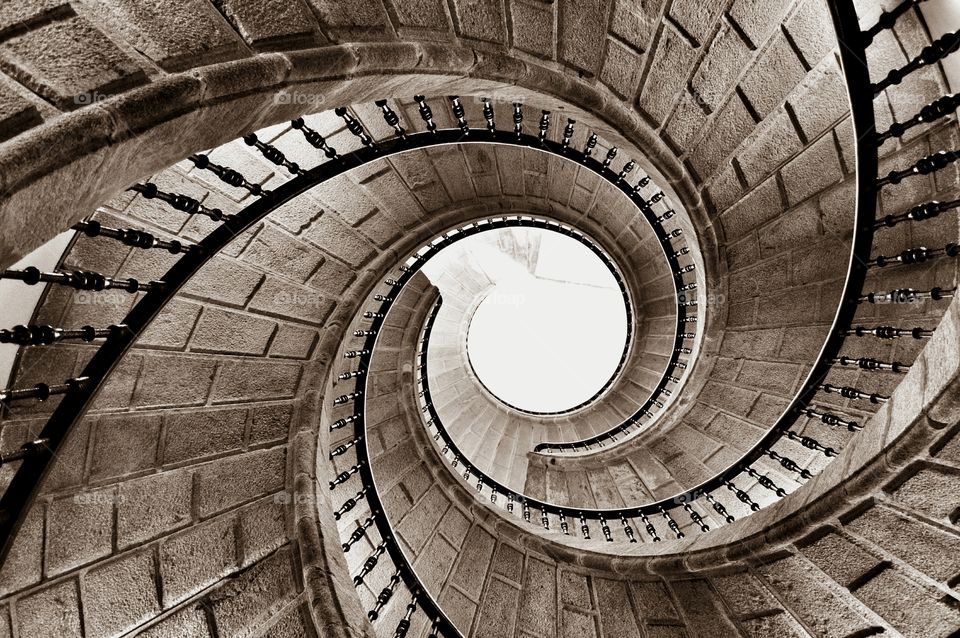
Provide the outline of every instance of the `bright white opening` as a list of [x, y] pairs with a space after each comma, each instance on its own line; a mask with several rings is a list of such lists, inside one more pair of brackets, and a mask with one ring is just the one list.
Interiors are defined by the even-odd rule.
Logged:
[[489, 391], [508, 404], [528, 411], [553, 412], [569, 410], [594, 397], [615, 374], [626, 344], [627, 320], [622, 293], [608, 267], [588, 248], [576, 240], [551, 231], [514, 228], [485, 232], [457, 243], [447, 259], [467, 259], [495, 282], [473, 315], [467, 336], [467, 351], [475, 373]]

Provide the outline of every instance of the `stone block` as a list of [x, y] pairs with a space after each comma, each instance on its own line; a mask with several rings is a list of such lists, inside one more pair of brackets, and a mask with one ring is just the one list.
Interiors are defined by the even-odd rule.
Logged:
[[654, 53], [653, 61], [639, 96], [638, 104], [644, 113], [655, 122], [660, 123], [666, 119], [673, 104], [685, 88], [685, 81], [698, 53], [681, 37], [669, 29], [665, 29]]
[[547, 4], [536, 1], [531, 2], [519, 0], [511, 5], [512, 34], [513, 46], [521, 50], [543, 58], [554, 58], [554, 20], [552, 4]]
[[230, 354], [253, 355], [264, 355], [276, 328], [275, 322], [253, 316], [218, 308], [206, 307], [192, 336], [190, 346], [192, 351]]
[[183, 290], [187, 295], [224, 304], [230, 306], [240, 307], [246, 304], [264, 277], [260, 273], [240, 265], [234, 261], [224, 258], [214, 258], [200, 269], [186, 284]]
[[717, 112], [715, 119], [702, 140], [689, 155], [689, 162], [700, 178], [705, 181], [720, 169], [722, 164], [734, 151], [753, 129], [755, 121], [738, 93], [732, 96]]
[[133, 47], [169, 71], [178, 70], [240, 57], [244, 54], [243, 43], [224, 18], [213, 7], [198, 0], [187, 0], [171, 10], [156, 6], [130, 2], [126, 0], [111, 0], [105, 3], [98, 13], [112, 27], [118, 30]]
[[301, 366], [293, 363], [258, 361], [228, 361], [222, 366], [218, 380], [211, 396], [214, 403], [223, 403], [275, 399], [288, 399], [293, 397], [296, 393], [301, 375]]
[[[142, 69], [104, 34], [86, 19], [75, 14], [64, 19], [51, 21], [9, 38], [0, 46], [0, 50], [7, 60], [7, 69], [14, 79], [64, 110], [73, 110], [93, 103], [117, 91], [143, 83], [147, 79]], [[52, 55], [50, 51], [57, 51], [57, 55]]]
[[676, 608], [665, 585], [658, 581], [634, 581], [629, 584], [636, 611], [642, 623], [648, 623], [652, 621], [666, 621], [675, 620], [679, 618]]
[[165, 418], [164, 442], [161, 461], [166, 465], [217, 454], [238, 450], [244, 444], [244, 433], [247, 413], [245, 409], [229, 409], [225, 410], [211, 410], [169, 413]]
[[641, 70], [641, 58], [636, 53], [612, 39], [607, 40], [607, 50], [600, 76], [601, 81], [609, 87], [622, 98], [631, 99], [636, 92]]
[[17, 625], [20, 635], [41, 638], [58, 638], [83, 635], [81, 625], [80, 601], [77, 580], [69, 579], [26, 596], [16, 601]]
[[249, 635], [277, 610], [280, 602], [287, 599], [293, 592], [294, 587], [292, 577], [293, 570], [289, 548], [284, 548], [242, 571], [221, 587], [207, 595], [207, 603], [215, 620], [219, 635], [226, 636]]
[[0, 568], [0, 597], [41, 581], [44, 553], [44, 507], [34, 506], [28, 511], [11, 547], [8, 557]]
[[493, 554], [495, 539], [491, 534], [484, 529], [475, 525], [471, 529], [467, 536], [449, 582], [456, 585], [462, 590], [477, 599], [479, 598], [485, 575], [489, 568]]
[[319, 39], [317, 25], [309, 9], [303, 0], [288, 1], [284, 0], [268, 0], [255, 6], [235, 0], [225, 0], [220, 6], [225, 16], [248, 43], [257, 47], [269, 49], [303, 46]]
[[944, 603], [942, 595], [938, 597], [911, 581], [894, 569], [887, 569], [855, 590], [855, 595], [865, 603], [873, 611], [882, 617], [907, 638], [945, 638], [956, 633], [960, 626], [960, 612], [954, 607]]
[[93, 638], [107, 638], [132, 629], [155, 616], [160, 610], [156, 585], [157, 574], [153, 556], [150, 550], [126, 555], [107, 563], [98, 565], [82, 576], [84, 595], [83, 599], [84, 635]]
[[461, 37], [501, 44], [506, 43], [506, 28], [503, 4], [498, 0], [491, 2], [484, 2], [480, 0], [457, 0], [454, 4], [456, 31]]
[[204, 465], [196, 470], [195, 488], [196, 508], [199, 515], [206, 516], [228, 509], [244, 502], [282, 489], [284, 484], [286, 461], [286, 447], [278, 447], [225, 458]]
[[597, 621], [595, 616], [582, 613], [576, 610], [567, 608], [563, 608], [561, 612], [561, 631], [560, 636], [563, 638], [594, 638], [598, 635], [597, 630]]
[[252, 445], [287, 439], [293, 414], [293, 405], [289, 403], [272, 403], [255, 406], [251, 408], [250, 422], [248, 442]]
[[310, 328], [289, 324], [280, 324], [277, 332], [271, 343], [269, 353], [273, 357], [303, 359], [310, 358], [318, 341], [318, 332]]
[[789, 97], [789, 103], [801, 131], [807, 140], [813, 140], [849, 112], [849, 105], [844, 81], [838, 65], [832, 57], [815, 69]]
[[225, 516], [191, 528], [174, 536], [164, 539], [160, 547], [160, 569], [163, 585], [163, 608], [174, 605], [208, 586], [234, 570], [236, 563], [234, 518]]
[[25, 96], [23, 90], [4, 78], [0, 80], [0, 143], [42, 122], [42, 118], [39, 111], [33, 102]]
[[642, 6], [629, 0], [615, 0], [610, 26], [610, 31], [639, 52], [646, 51], [649, 47], [651, 38], [657, 25], [660, 7], [645, 2]]
[[59, 574], [111, 554], [114, 525], [114, 503], [116, 499], [114, 487], [102, 490], [82, 492], [72, 496], [54, 500], [49, 505], [47, 517], [47, 541], [45, 555], [45, 567], [47, 575]]
[[477, 612], [477, 604], [457, 589], [450, 587], [445, 587], [442, 592], [439, 598], [439, 603], [441, 608], [447, 611], [450, 621], [463, 632], [467, 632], [468, 628], [472, 626], [473, 620]]
[[437, 534], [430, 539], [422, 552], [418, 554], [414, 562], [414, 568], [424, 586], [430, 590], [440, 590], [447, 577], [449, 571], [456, 559], [457, 549], [441, 535]]
[[722, 25], [716, 36], [712, 39], [706, 52], [691, 80], [692, 91], [703, 104], [712, 111], [719, 107], [724, 97], [732, 88], [737, 78], [751, 57], [751, 51], [735, 31], [727, 25]]
[[189, 523], [191, 519], [192, 477], [188, 471], [182, 470], [156, 474], [122, 483], [118, 493], [117, 520], [117, 546], [122, 550], [167, 533]]
[[774, 0], [773, 2], [761, 0], [736, 0], [729, 9], [729, 16], [739, 27], [742, 32], [748, 37], [753, 48], [759, 48], [772, 34], [782, 21], [791, 4], [788, 0]]
[[495, 578], [491, 578], [484, 594], [480, 607], [480, 615], [475, 635], [484, 638], [498, 638], [502, 636], [514, 634], [517, 618], [516, 611], [520, 596], [520, 592], [517, 587]]
[[[330, 212], [321, 215], [302, 230], [302, 235], [305, 239], [354, 267], [362, 266], [374, 256], [374, 250], [372, 244], [356, 231], [350, 228], [340, 220], [338, 216]], [[318, 209], [316, 213], [323, 212]]]
[[819, 61], [833, 48], [837, 46], [834, 30], [823, 26], [832, 24], [832, 18], [829, 12], [827, 4], [824, 0], [805, 0], [795, 12], [784, 22], [784, 27], [799, 51], [808, 68], [816, 67]]
[[952, 468], [936, 466], [922, 467], [915, 468], [903, 482], [891, 488], [893, 499], [903, 506], [945, 523], [957, 523], [960, 502], [956, 489], [957, 480], [960, 470]]
[[136, 345], [139, 347], [178, 350], [185, 348], [201, 310], [201, 305], [174, 298], [149, 325], [137, 340]]
[[821, 572], [799, 557], [792, 556], [761, 567], [759, 571], [789, 608], [811, 631], [828, 638], [841, 638], [857, 632], [877, 631], [878, 627], [851, 605], [851, 601], [832, 590], [825, 582]]
[[578, 2], [574, 0], [560, 0], [558, 18], [558, 54], [561, 61], [590, 75], [596, 75], [601, 61], [602, 50], [595, 45], [602, 40], [605, 33], [610, 4], [609, 0], [592, 0], [588, 2]]
[[787, 197], [790, 205], [795, 205], [811, 195], [822, 191], [832, 184], [840, 181], [844, 177], [833, 135], [826, 135], [813, 144], [785, 166], [781, 172]]
[[313, 275], [324, 259], [324, 255], [312, 247], [270, 224], [265, 223], [243, 252], [242, 259], [263, 269], [300, 282], [305, 282]]
[[444, 513], [450, 505], [450, 501], [442, 489], [435, 486], [404, 516], [397, 528], [399, 533], [416, 554], [422, 550], [427, 540], [434, 532]]
[[159, 355], [145, 355], [140, 379], [131, 404], [140, 407], [167, 405], [191, 405], [202, 404], [208, 396], [213, 380], [217, 363], [216, 359], [211, 357], [194, 357]]
[[876, 568], [880, 561], [877, 557], [871, 554], [836, 533], [830, 533], [810, 544], [802, 547], [801, 552], [836, 582], [845, 587], [849, 587], [872, 570]]
[[783, 103], [786, 96], [806, 76], [806, 71], [791, 45], [783, 35], [778, 35], [760, 55], [754, 66], [741, 82], [741, 89], [760, 119], [764, 119], [778, 106]]
[[185, 607], [166, 617], [157, 624], [138, 634], [138, 638], [181, 638], [186, 635], [195, 638], [211, 638], [212, 634], [207, 622], [205, 613], [199, 605]]
[[532, 558], [527, 561], [519, 608], [519, 617], [524, 619], [525, 627], [536, 627], [541, 634], [548, 636], [557, 636], [557, 569], [555, 565], [536, 558]]
[[802, 143], [790, 117], [783, 108], [779, 108], [770, 115], [758, 129], [757, 133], [745, 146], [737, 157], [741, 172], [748, 185], [752, 186], [756, 185], [789, 159], [801, 151]]
[[687, 627], [693, 635], [707, 635], [719, 637], [726, 636], [739, 636], [739, 633], [730, 619], [706, 580], [676, 580], [671, 583], [671, 587], [676, 597]]

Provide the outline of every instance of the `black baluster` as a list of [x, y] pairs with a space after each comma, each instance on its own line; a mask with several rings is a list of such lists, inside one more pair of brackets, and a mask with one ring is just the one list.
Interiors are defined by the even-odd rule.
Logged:
[[785, 433], [787, 437], [798, 442], [803, 446], [809, 449], [820, 451], [827, 457], [833, 457], [837, 456], [837, 452], [831, 447], [824, 446], [811, 437], [801, 435], [791, 430], [787, 430]]
[[907, 221], [923, 221], [935, 218], [945, 211], [960, 207], [960, 199], [945, 202], [931, 201], [916, 205], [904, 213], [896, 214], [889, 214], [875, 222], [875, 228], [888, 227], [892, 227], [900, 223]]
[[51, 396], [63, 394], [79, 390], [87, 386], [90, 381], [89, 377], [78, 377], [68, 379], [62, 384], [49, 385], [45, 383], [39, 383], [29, 388], [16, 389], [12, 388], [0, 390], [0, 403], [8, 403], [12, 401], [30, 399], [36, 399], [40, 401], [45, 401]]
[[542, 505], [541, 508], [541, 523], [544, 529], [549, 531], [550, 527], [549, 523], [549, 519], [547, 511]]
[[653, 542], [660, 542], [660, 538], [655, 528], [648, 518], [645, 513], [641, 512], [640, 511], [639, 515], [641, 519], [645, 526], [645, 530], [651, 538]]
[[347, 481], [351, 476], [359, 471], [363, 465], [363, 461], [361, 461], [350, 468], [337, 475], [334, 480], [329, 482], [330, 489], [333, 490], [337, 486]]
[[956, 111], [960, 105], [960, 92], [952, 95], [942, 96], [924, 107], [916, 114], [905, 122], [895, 122], [884, 132], [877, 135], [877, 145], [892, 137], [902, 137], [906, 131], [918, 125], [931, 123]]
[[495, 136], [496, 132], [496, 128], [494, 116], [494, 110], [488, 97], [482, 97], [483, 107], [483, 115], [486, 121], [486, 126], [491, 136]]
[[405, 141], [407, 137], [405, 129], [401, 126], [399, 117], [391, 108], [385, 99], [375, 100], [375, 106], [380, 107], [385, 122], [394, 129], [397, 137]]
[[355, 413], [355, 414], [336, 420], [330, 427], [331, 432], [337, 429], [345, 427], [350, 423], [353, 423], [357, 421], [361, 418], [361, 413]]
[[896, 289], [885, 292], [871, 292], [858, 297], [858, 303], [868, 302], [872, 304], [901, 303], [912, 303], [917, 301], [929, 299], [935, 301], [952, 298], [956, 295], [956, 288], [948, 289], [935, 287], [928, 291], [918, 291], [910, 288]]
[[584, 148], [582, 161], [585, 162], [587, 158], [591, 156], [593, 151], [596, 146], [598, 142], [598, 137], [595, 133], [591, 133], [587, 140]]
[[676, 522], [664, 508], [660, 505], [659, 509], [662, 516], [667, 522], [668, 526], [674, 533], [677, 539], [681, 539], [684, 538], [684, 534], [680, 530], [679, 526]]
[[831, 393], [838, 394], [846, 398], [854, 400], [865, 399], [869, 400], [872, 404], [881, 404], [887, 402], [890, 397], [884, 396], [877, 393], [867, 393], [855, 388], [847, 386], [836, 386], [829, 384], [821, 384], [817, 388], [826, 393]]
[[581, 533], [583, 538], [588, 540], [591, 538], [589, 529], [583, 512], [579, 512], [579, 518], [581, 525]]
[[359, 436], [351, 440], [346, 443], [339, 445], [331, 451], [329, 456], [331, 460], [332, 459], [343, 454], [363, 440], [363, 436]]
[[542, 110], [539, 125], [538, 139], [542, 145], [545, 142], [550, 122], [550, 111]]
[[802, 413], [812, 418], [817, 418], [822, 422], [832, 427], [842, 426], [847, 428], [849, 431], [854, 432], [861, 430], [862, 426], [858, 422], [850, 420], [846, 420], [838, 416], [828, 413], [823, 413], [808, 407], [801, 410]]
[[402, 619], [398, 623], [394, 638], [405, 638], [410, 627], [412, 615], [416, 612], [417, 606], [418, 594], [414, 593], [411, 598], [411, 602], [406, 607], [406, 612]]
[[206, 216], [216, 222], [233, 216], [225, 215], [219, 208], [211, 208], [204, 206], [196, 199], [180, 194], [169, 193], [159, 190], [156, 184], [149, 182], [145, 183], [132, 185], [128, 190], [136, 192], [146, 199], [160, 199], [176, 210], [192, 215], [198, 214]]
[[367, 491], [368, 487], [364, 486], [356, 495], [347, 499], [334, 513], [335, 520], [340, 520], [342, 516], [352, 510]]
[[693, 509], [690, 503], [684, 501], [683, 507], [687, 512], [691, 519], [700, 529], [703, 533], [710, 531], [710, 527], [705, 523], [701, 515], [697, 511]]
[[374, 609], [368, 611], [368, 618], [372, 621], [376, 620], [382, 610], [391, 599], [395, 589], [400, 581], [400, 571], [398, 568], [391, 577], [389, 583], [380, 592], [377, 597]]
[[342, 405], [355, 400], [362, 396], [363, 392], [362, 389], [354, 392], [336, 397], [333, 401], [334, 406]]
[[635, 168], [635, 162], [632, 160], [628, 160], [618, 174], [616, 181], [618, 183], [624, 180], [629, 173]]
[[271, 194], [269, 190], [263, 189], [261, 185], [248, 181], [242, 174], [235, 170], [211, 162], [208, 156], [204, 154], [194, 154], [188, 158], [198, 169], [210, 171], [216, 175], [219, 180], [231, 186], [244, 189], [256, 196], [261, 197]]
[[512, 513], [514, 509], [514, 494], [511, 492], [507, 492], [507, 512]]
[[378, 514], [374, 511], [361, 525], [354, 529], [350, 536], [342, 545], [342, 548], [345, 553], [349, 552], [352, 546], [359, 541], [366, 535], [367, 531], [374, 523], [374, 517]]
[[876, 24], [869, 29], [863, 32], [863, 43], [865, 47], [871, 44], [875, 36], [884, 30], [893, 29], [899, 17], [911, 8], [925, 0], [904, 0], [892, 9], [885, 11], [880, 15]]
[[891, 86], [900, 84], [907, 75], [924, 66], [936, 63], [955, 51], [960, 45], [960, 31], [945, 34], [921, 50], [920, 54], [914, 58], [904, 66], [890, 71], [884, 79], [873, 85], [874, 95], [879, 95], [882, 91]]
[[360, 572], [353, 579], [354, 584], [358, 587], [364, 582], [364, 578], [375, 568], [378, 563], [380, 557], [386, 552], [387, 546], [387, 542], [385, 539], [375, 548], [371, 555], [367, 558], [363, 564]]
[[522, 514], [524, 521], [529, 522], [531, 517], [529, 504], [525, 498], [522, 501]]
[[624, 531], [630, 543], [634, 543], [638, 542], [635, 536], [634, 530], [627, 520], [622, 511], [619, 515]]
[[417, 103], [419, 112], [422, 119], [425, 123], [428, 131], [433, 134], [437, 134], [437, 127], [432, 118], [432, 111], [428, 104], [427, 104], [423, 95], [417, 95], [413, 97]]
[[725, 481], [725, 484], [728, 489], [733, 492], [740, 501], [749, 506], [752, 511], [760, 511], [760, 506], [752, 500], [746, 492], [738, 488], [736, 485], [729, 481]]
[[449, 100], [451, 104], [451, 110], [463, 135], [466, 136], [470, 133], [469, 125], [465, 119], [465, 110], [458, 96], [449, 96]]
[[761, 474], [751, 467], [747, 467], [746, 470], [749, 475], [757, 480], [760, 485], [769, 490], [775, 493], [778, 497], [782, 498], [786, 495], [786, 491], [782, 488], [778, 486], [765, 474]]
[[808, 479], [812, 478], [812, 474], [806, 468], [800, 468], [796, 462], [790, 458], [782, 455], [772, 450], [765, 450], [764, 453], [771, 458], [779, 462], [781, 466], [790, 471], [800, 475], [804, 479]]
[[563, 131], [562, 146], [564, 153], [566, 153], [573, 135], [574, 135], [576, 121], [572, 118], [568, 118], [567, 123]]
[[200, 247], [196, 245], [185, 246], [178, 240], [165, 241], [148, 232], [135, 229], [119, 229], [102, 226], [97, 220], [76, 222], [73, 228], [92, 238], [102, 236], [117, 240], [128, 246], [144, 249], [160, 249], [165, 250], [172, 254], [179, 254], [190, 250], [197, 251]]
[[569, 535], [569, 526], [564, 513], [562, 510], [559, 512], [559, 516], [560, 526], [561, 530], [564, 535]]
[[363, 357], [368, 355], [372, 352], [368, 349], [362, 349], [360, 350], [353, 350], [345, 351], [343, 357], [349, 359]]
[[932, 337], [934, 331], [918, 327], [910, 329], [900, 328], [888, 326], [877, 326], [873, 328], [867, 328], [863, 326], [854, 326], [844, 332], [844, 336], [852, 336], [863, 337], [869, 335], [884, 339], [891, 339], [903, 337], [911, 337], [915, 339], [923, 339]]
[[118, 279], [112, 278], [96, 272], [82, 270], [66, 272], [42, 272], [35, 267], [29, 266], [21, 270], [9, 269], [0, 272], [0, 279], [8, 279], [21, 281], [28, 285], [35, 285], [41, 282], [61, 285], [81, 290], [98, 291], [114, 289], [131, 293], [160, 291], [166, 287], [163, 281], [139, 282], [136, 278]]
[[612, 147], [607, 153], [602, 163], [604, 169], [608, 168], [612, 162], [616, 157], [618, 153], [618, 147]]
[[877, 186], [880, 187], [889, 184], [898, 184], [904, 179], [911, 176], [931, 174], [944, 168], [957, 160], [960, 156], [960, 152], [956, 151], [946, 151], [942, 150], [920, 159], [913, 165], [901, 170], [895, 170], [888, 173], [885, 177], [881, 177], [877, 179]]
[[523, 117], [522, 110], [522, 104], [515, 102], [513, 104], [514, 110], [513, 115], [514, 131], [518, 140], [521, 138]]
[[49, 345], [57, 341], [77, 339], [87, 342], [91, 342], [97, 339], [108, 338], [129, 330], [125, 324], [115, 324], [105, 328], [97, 329], [90, 325], [86, 325], [78, 329], [67, 329], [59, 328], [49, 325], [16, 325], [11, 330], [4, 329], [0, 331], [0, 343], [11, 343], [23, 346]]
[[300, 130], [309, 144], [315, 148], [322, 151], [328, 159], [341, 159], [341, 157], [333, 147], [329, 146], [324, 136], [307, 126], [302, 118], [297, 118], [291, 122], [292, 129]]
[[249, 133], [243, 137], [244, 142], [249, 146], [255, 147], [267, 160], [276, 165], [285, 167], [291, 173], [295, 175], [302, 175], [306, 173], [297, 163], [288, 161], [283, 153], [273, 145], [262, 142], [258, 138], [255, 133]]
[[355, 118], [347, 111], [346, 107], [339, 107], [335, 109], [335, 114], [344, 121], [349, 132], [358, 138], [365, 147], [376, 150], [377, 146], [375, 141], [372, 138], [365, 130], [359, 120]]
[[[41, 438], [24, 443], [16, 450], [12, 452], [4, 454], [0, 454], [0, 467], [7, 464], [25, 459], [38, 453], [48, 448], [49, 443], [49, 439], [45, 438]], [[0, 400], [2, 400], [2, 393], [0, 393]]]
[[602, 514], [599, 515], [599, 521], [601, 525], [601, 529], [605, 539], [608, 542], [613, 542], [613, 540], [610, 527]]
[[726, 520], [727, 523], [733, 523], [736, 519], [727, 512], [726, 508], [710, 494], [708, 493], [704, 495], [715, 511]]

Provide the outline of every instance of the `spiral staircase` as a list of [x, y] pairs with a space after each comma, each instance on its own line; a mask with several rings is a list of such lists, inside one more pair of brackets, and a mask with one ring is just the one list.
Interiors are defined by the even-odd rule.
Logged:
[[[11, 370], [0, 400], [0, 637], [629, 636], [639, 638], [722, 636], [960, 636], [960, 313], [956, 303], [960, 187], [955, 60], [960, 38], [941, 1], [573, 2], [184, 2], [161, 9], [135, 0], [68, 3], [30, 1], [0, 8], [0, 297], [3, 301], [0, 359]], [[564, 235], [606, 266], [623, 300], [628, 339], [614, 374], [588, 399], [558, 411], [532, 410], [500, 400], [470, 364], [466, 333], [493, 280], [457, 251], [479, 237], [530, 232]], [[517, 239], [512, 254], [525, 260], [530, 247]]]

